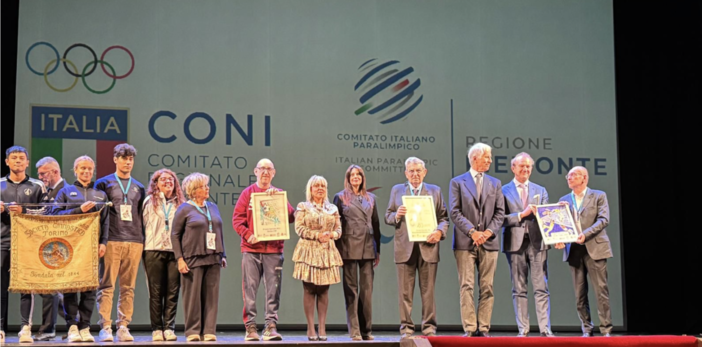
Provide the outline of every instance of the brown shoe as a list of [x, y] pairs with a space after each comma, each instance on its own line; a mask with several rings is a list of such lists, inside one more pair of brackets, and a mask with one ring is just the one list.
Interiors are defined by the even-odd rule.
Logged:
[[260, 341], [260, 336], [259, 336], [257, 328], [255, 324], [253, 324], [246, 327], [246, 330], [245, 341]]
[[371, 334], [367, 335], [363, 335], [362, 338], [363, 340], [370, 341], [374, 340], [374, 336]]
[[277, 332], [276, 325], [273, 323], [269, 323], [265, 328], [262, 334], [263, 336], [263, 340], [266, 341], [270, 341], [272, 340], [277, 341], [282, 340], [282, 335]]

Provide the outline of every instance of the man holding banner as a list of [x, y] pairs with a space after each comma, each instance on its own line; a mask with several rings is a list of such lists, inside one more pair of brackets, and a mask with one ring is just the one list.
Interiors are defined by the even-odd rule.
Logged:
[[[42, 294], [42, 323], [34, 339], [38, 341], [46, 341], [55, 339], [55, 327], [59, 313], [64, 318], [64, 314], [63, 297], [61, 293], [53, 293], [51, 294]], [[37, 174], [44, 184], [47, 192], [43, 198], [42, 202], [47, 203], [54, 203], [55, 199], [59, 192], [64, 186], [65, 182], [61, 175], [61, 170], [60, 165], [54, 157], [47, 156], [36, 162]]]
[[[19, 205], [24, 203], [33, 204], [40, 203], [45, 193], [45, 187], [41, 181], [28, 177], [25, 171], [29, 164], [29, 158], [27, 150], [20, 146], [14, 146], [7, 149], [5, 163], [10, 168], [10, 175], [0, 178], [0, 195], [3, 200], [0, 203], [0, 215], [1, 225], [0, 242], [1, 246], [0, 271], [1, 300], [0, 305], [0, 342], [4, 343], [8, 314], [7, 310], [8, 304], [8, 292], [10, 283], [11, 253], [11, 219], [10, 212], [17, 214], [26, 213], [37, 213], [37, 209], [29, 209]], [[31, 332], [31, 310], [33, 306], [33, 294], [22, 294], [20, 311], [22, 327], [19, 336], [19, 343], [33, 343]]]

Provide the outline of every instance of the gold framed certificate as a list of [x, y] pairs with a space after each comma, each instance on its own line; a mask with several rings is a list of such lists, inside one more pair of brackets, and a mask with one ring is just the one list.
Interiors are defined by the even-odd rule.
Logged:
[[575, 242], [579, 234], [581, 233], [579, 223], [575, 223], [570, 212], [568, 205], [554, 204], [548, 204], [544, 205], [535, 205], [537, 211], [536, 215], [537, 219], [544, 243], [548, 245], [552, 245], [558, 243], [568, 243]]
[[403, 204], [407, 210], [405, 217], [405, 221], [408, 233], [409, 241], [416, 242], [426, 242], [428, 235], [437, 229], [437, 223], [435, 207], [432, 196], [403, 196], [402, 198]]
[[284, 191], [280, 191], [270, 195], [266, 193], [255, 193], [251, 194], [251, 201], [253, 213], [253, 233], [259, 241], [288, 240], [290, 238], [288, 216], [288, 206], [287, 193]]

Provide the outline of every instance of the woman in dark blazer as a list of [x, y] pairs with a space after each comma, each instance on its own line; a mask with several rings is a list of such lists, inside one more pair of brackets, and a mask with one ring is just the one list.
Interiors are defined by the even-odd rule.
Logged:
[[343, 260], [343, 282], [344, 296], [346, 305], [348, 330], [352, 340], [373, 340], [372, 329], [372, 297], [374, 269], [379, 263], [380, 249], [380, 230], [375, 195], [366, 191], [366, 180], [364, 171], [360, 166], [352, 165], [346, 171], [343, 190], [335, 195], [334, 202], [340, 212], [342, 227], [342, 235], [336, 242], [336, 246], [340, 253]]

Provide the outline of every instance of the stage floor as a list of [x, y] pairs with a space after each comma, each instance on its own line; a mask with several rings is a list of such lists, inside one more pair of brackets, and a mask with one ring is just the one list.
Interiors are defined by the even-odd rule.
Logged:
[[[244, 331], [231, 331], [217, 333], [218, 342], [188, 342], [187, 345], [196, 344], [207, 344], [236, 345], [245, 344], [247, 345], [259, 343], [282, 345], [319, 344], [333, 344], [337, 346], [348, 343], [359, 344], [370, 344], [376, 347], [399, 347], [400, 335], [396, 332], [384, 331], [374, 332], [375, 341], [352, 341], [347, 333], [339, 331], [328, 332], [328, 341], [324, 342], [308, 341], [305, 331], [279, 331], [283, 336], [283, 341], [274, 341], [248, 342], [244, 341]], [[185, 338], [182, 334], [182, 331], [177, 331], [178, 335], [178, 341], [172, 342], [152, 342], [150, 332], [134, 331], [131, 333], [135, 338], [135, 342], [115, 343], [117, 342], [71, 343], [71, 345], [79, 345], [83, 346], [96, 345], [122, 344], [139, 345], [173, 345], [186, 344]], [[66, 340], [61, 340], [61, 336], [57, 336], [54, 341], [35, 341], [33, 345], [50, 346], [58, 346], [67, 344]], [[9, 333], [6, 337], [5, 344], [9, 346], [26, 346], [30, 344], [19, 344], [17, 334], [15, 333]], [[496, 332], [491, 334], [495, 337], [511, 337], [516, 336], [516, 332]], [[556, 335], [562, 337], [577, 337], [582, 334], [572, 332], [568, 333], [560, 333], [556, 332]], [[456, 331], [452, 332], [441, 333], [437, 336], [460, 336], [463, 334]], [[98, 331], [93, 331], [93, 336], [97, 339]], [[534, 333], [533, 338], [539, 335]], [[62, 336], [66, 332], [60, 332]], [[613, 335], [624, 336], [618, 334]]]

